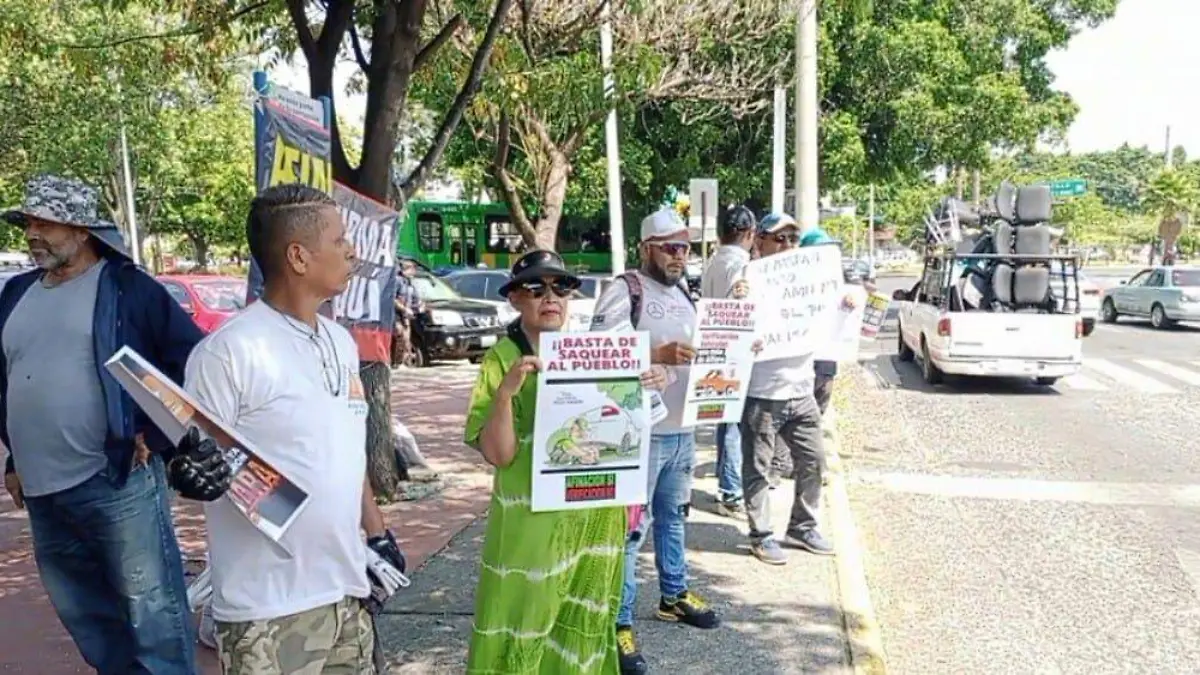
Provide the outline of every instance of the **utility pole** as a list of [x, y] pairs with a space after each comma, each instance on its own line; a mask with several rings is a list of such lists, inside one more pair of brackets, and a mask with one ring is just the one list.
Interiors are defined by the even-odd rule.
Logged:
[[972, 193], [974, 208], [979, 209], [981, 202], [981, 173], [979, 169], [973, 169], [973, 182]]
[[779, 87], [774, 90], [774, 111], [772, 188], [771, 211], [775, 213], [783, 213], [785, 209], [784, 200], [786, 185], [786, 118], [787, 96], [786, 88]]
[[116, 85], [118, 100], [118, 113], [120, 129], [120, 144], [122, 160], [124, 190], [125, 194], [125, 207], [131, 239], [130, 251], [135, 265], [140, 265], [140, 245], [136, 217], [136, 209], [127, 141], [126, 129], [123, 116], [123, 101], [120, 94], [120, 82], [118, 78]]
[[818, 150], [817, 144], [819, 119], [818, 98], [817, 36], [818, 30], [817, 0], [800, 0], [796, 29], [796, 48], [795, 159], [795, 173], [796, 219], [803, 232], [817, 227], [819, 223]]
[[607, 165], [608, 201], [610, 225], [610, 240], [612, 256], [612, 275], [619, 275], [625, 272], [625, 256], [626, 252], [621, 197], [620, 172], [620, 163], [617, 120], [615, 106], [615, 87], [612, 62], [613, 39], [611, 21], [610, 2], [605, 1], [602, 8], [601, 25], [601, 47], [602, 67], [604, 72], [603, 81], [606, 104], [610, 106], [605, 125]]
[[869, 190], [868, 221], [867, 237], [868, 245], [868, 259], [871, 263], [874, 268], [875, 252], [875, 235], [874, 231], [875, 213], [875, 185], [872, 183]]
[[1165, 138], [1165, 165], [1168, 169], [1172, 168], [1173, 160], [1171, 142], [1171, 126], [1167, 124]]

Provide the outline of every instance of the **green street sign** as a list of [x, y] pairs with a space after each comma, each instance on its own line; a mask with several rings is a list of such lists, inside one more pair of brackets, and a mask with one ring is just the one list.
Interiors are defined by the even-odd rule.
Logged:
[[1083, 196], [1087, 191], [1087, 182], [1082, 179], [1064, 179], [1050, 182], [1050, 187], [1052, 196], [1056, 197]]

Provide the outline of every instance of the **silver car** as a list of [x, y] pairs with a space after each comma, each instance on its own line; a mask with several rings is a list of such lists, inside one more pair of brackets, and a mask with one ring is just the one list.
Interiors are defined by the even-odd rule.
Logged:
[[1101, 317], [1105, 322], [1114, 323], [1121, 316], [1149, 318], [1153, 327], [1162, 329], [1180, 321], [1200, 321], [1200, 268], [1190, 267], [1161, 266], [1144, 269], [1118, 286], [1105, 290], [1101, 306]]

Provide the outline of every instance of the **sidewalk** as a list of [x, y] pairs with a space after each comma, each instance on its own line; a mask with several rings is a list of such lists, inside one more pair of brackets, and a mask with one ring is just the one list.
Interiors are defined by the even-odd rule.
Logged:
[[[383, 507], [390, 525], [396, 533], [413, 569], [422, 565], [485, 510], [489, 499], [490, 471], [475, 452], [460, 443], [467, 400], [474, 378], [474, 369], [449, 365], [426, 369], [393, 371], [393, 408], [415, 436], [432, 469], [442, 475], [440, 490], [418, 501], [403, 501]], [[7, 494], [0, 490], [0, 612], [5, 630], [0, 631], [0, 672], [27, 675], [70, 675], [90, 672], [58, 621], [44, 593], [32, 557], [30, 534], [26, 514], [15, 509]], [[205, 534], [201, 509], [196, 503], [180, 503], [173, 509], [177, 535], [187, 557], [202, 560]], [[197, 647], [204, 673], [219, 674], [214, 651]]]
[[[702, 631], [653, 619], [658, 596], [650, 542], [639, 561], [639, 596], [636, 614], [639, 642], [653, 673], [744, 673], [748, 674], [819, 673], [850, 673], [833, 560], [789, 549], [789, 565], [771, 568], [748, 555], [744, 523], [714, 514], [716, 482], [711, 476], [716, 452], [702, 442], [696, 474], [710, 476], [696, 481], [688, 524], [688, 558], [694, 590], [708, 599], [722, 616], [723, 626], [713, 631]], [[462, 674], [471, 630], [475, 587], [485, 522], [482, 518], [452, 540], [449, 546], [413, 575], [413, 585], [387, 607], [378, 624], [394, 675]], [[773, 523], [784, 525], [791, 503], [791, 482], [786, 482], [772, 494]]]

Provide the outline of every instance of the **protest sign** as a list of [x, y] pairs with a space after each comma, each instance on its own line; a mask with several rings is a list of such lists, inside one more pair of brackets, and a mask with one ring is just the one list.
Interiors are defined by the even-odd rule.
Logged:
[[357, 342], [360, 359], [365, 362], [388, 362], [395, 318], [396, 270], [396, 242], [400, 214], [388, 207], [358, 193], [336, 182], [333, 194], [346, 229], [346, 237], [353, 245], [359, 262], [346, 290], [333, 300], [334, 318], [349, 329]]
[[[326, 118], [324, 99], [313, 99], [270, 83], [262, 71], [254, 74], [256, 97], [254, 103], [255, 192], [260, 192], [276, 185], [300, 183], [330, 194], [333, 190], [331, 153], [332, 139]], [[263, 287], [262, 273], [255, 260], [251, 259], [248, 277], [246, 305], [261, 297]], [[327, 307], [324, 314], [332, 314], [332, 309]]]
[[195, 426], [214, 440], [222, 450], [233, 476], [232, 484], [226, 496], [241, 513], [260, 531], [283, 549], [280, 539], [308, 502], [308, 493], [264, 460], [241, 435], [216, 419], [177, 385], [129, 347], [124, 347], [105, 363], [105, 367], [122, 386], [131, 397], [173, 444], [178, 444], [191, 427]]
[[857, 361], [861, 339], [861, 329], [868, 296], [866, 290], [858, 285], [845, 285], [841, 302], [837, 303], [832, 338], [825, 347], [817, 349], [816, 355], [817, 359], [844, 363]]
[[742, 300], [703, 299], [697, 302], [697, 320], [694, 335], [696, 354], [689, 371], [683, 415], [683, 426], [691, 426], [701, 423], [740, 422], [748, 382], [754, 362], [753, 345], [755, 341], [756, 307], [754, 302]]
[[844, 274], [842, 270], [840, 249], [836, 243], [799, 248], [751, 261], [747, 266], [746, 277], [749, 283], [751, 296], [758, 308], [756, 334], [762, 347], [755, 360], [766, 361], [813, 353], [824, 341], [832, 339], [837, 305], [841, 300]]
[[651, 429], [649, 396], [640, 383], [640, 375], [650, 367], [649, 334], [644, 332], [617, 331], [582, 333], [543, 333], [540, 338], [539, 353], [542, 365], [539, 375], [533, 445], [531, 510], [543, 511], [643, 504], [647, 501], [647, 471]]
[[861, 334], [864, 338], [875, 339], [885, 319], [890, 300], [887, 296], [879, 293], [871, 293], [868, 297], [862, 323]]
[[258, 192], [280, 184], [304, 184], [326, 193], [332, 193], [333, 186], [331, 157], [332, 143], [330, 131], [319, 122], [294, 114], [286, 104], [269, 95], [258, 98], [255, 104], [256, 187]]

